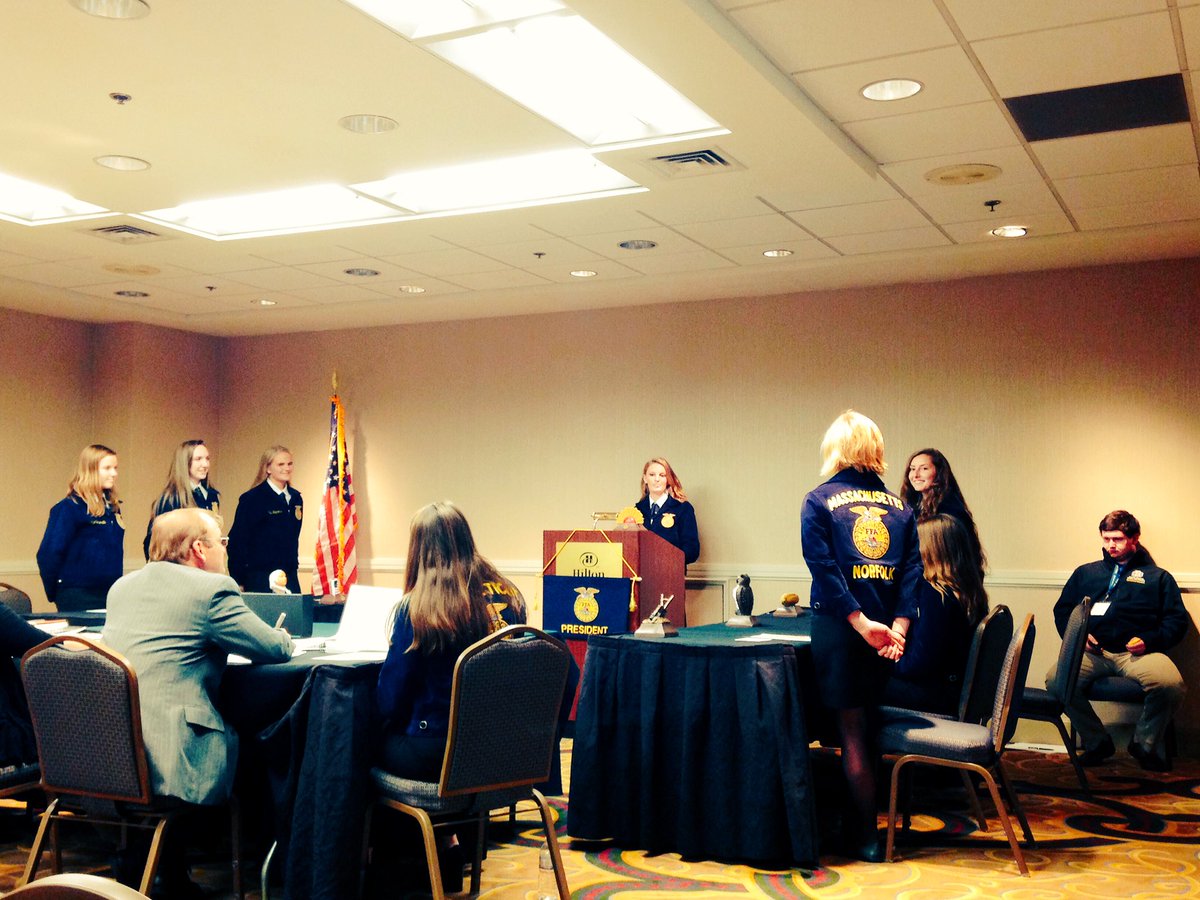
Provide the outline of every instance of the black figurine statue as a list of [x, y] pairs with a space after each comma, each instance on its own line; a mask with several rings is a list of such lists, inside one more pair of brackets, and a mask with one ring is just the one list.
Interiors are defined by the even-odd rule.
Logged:
[[733, 595], [738, 615], [750, 617], [753, 612], [754, 597], [749, 575], [741, 574], [736, 577], [736, 584], [733, 591]]

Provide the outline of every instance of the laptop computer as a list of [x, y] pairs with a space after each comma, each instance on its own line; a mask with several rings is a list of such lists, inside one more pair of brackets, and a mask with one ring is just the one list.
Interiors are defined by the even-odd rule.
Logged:
[[325, 642], [325, 650], [330, 653], [387, 652], [390, 635], [388, 627], [392, 611], [403, 596], [403, 590], [399, 588], [387, 588], [355, 584], [349, 589], [337, 632]]
[[249, 608], [261, 619], [274, 628], [281, 614], [285, 615], [283, 626], [291, 636], [301, 638], [311, 637], [313, 632], [313, 613], [314, 601], [311, 594], [243, 593], [243, 598]]

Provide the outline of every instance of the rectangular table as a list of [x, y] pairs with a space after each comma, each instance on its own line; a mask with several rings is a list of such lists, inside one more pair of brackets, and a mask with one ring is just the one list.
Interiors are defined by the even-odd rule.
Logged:
[[645, 639], [628, 635], [591, 638], [580, 693], [572, 764], [568, 833], [580, 839], [611, 839], [619, 845], [654, 852], [677, 852], [686, 858], [724, 859], [817, 866], [818, 841], [802, 683], [812, 684], [808, 643], [743, 643], [736, 639], [765, 631], [807, 636], [810, 619], [775, 619], [766, 615], [755, 629], [735, 629], [720, 625], [683, 629], [675, 639]]

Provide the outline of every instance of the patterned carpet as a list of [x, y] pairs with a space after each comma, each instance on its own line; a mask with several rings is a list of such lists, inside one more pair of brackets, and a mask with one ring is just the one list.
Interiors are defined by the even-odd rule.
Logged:
[[[959, 790], [925, 786], [916, 792], [918, 799], [910, 834], [898, 838], [897, 863], [868, 865], [829, 854], [818, 871], [761, 871], [743, 865], [704, 861], [683, 861], [673, 853], [650, 857], [639, 851], [565, 840], [566, 807], [561, 797], [555, 800], [569, 883], [577, 900], [629, 897], [644, 900], [687, 892], [694, 897], [796, 898], [903, 898], [907, 900], [948, 900], [952, 898], [1000, 898], [1030, 900], [1128, 897], [1143, 900], [1200, 896], [1200, 761], [1178, 760], [1172, 774], [1147, 774], [1122, 754], [1108, 765], [1089, 770], [1094, 796], [1089, 801], [1081, 793], [1064, 755], [1017, 751], [1009, 754], [1010, 766], [1038, 844], [1025, 852], [1031, 878], [1019, 877], [1004, 835], [993, 816], [987, 833], [979, 833], [969, 818]], [[501, 845], [490, 849], [483, 876], [483, 897], [528, 900], [536, 895], [537, 851], [541, 838], [535, 815], [528, 813]], [[0, 818], [0, 892], [11, 888], [23, 864], [32, 834], [31, 824], [9, 811]], [[108, 850], [93, 835], [68, 839], [67, 870], [105, 872]], [[193, 875], [213, 897], [230, 897], [229, 877], [222, 858], [214, 854], [193, 866]], [[570, 742], [565, 742], [564, 771], [569, 771]]]

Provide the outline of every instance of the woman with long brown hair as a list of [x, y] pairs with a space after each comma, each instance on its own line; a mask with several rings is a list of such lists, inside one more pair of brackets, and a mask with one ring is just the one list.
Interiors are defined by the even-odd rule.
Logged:
[[220, 492], [209, 481], [209, 473], [211, 466], [211, 453], [202, 438], [183, 441], [176, 450], [169, 470], [165, 487], [153, 504], [143, 548], [148, 561], [151, 530], [155, 517], [173, 509], [195, 507], [219, 513]]
[[967, 530], [980, 579], [984, 577], [986, 566], [986, 558], [973, 516], [967, 504], [947, 458], [936, 448], [925, 448], [915, 452], [911, 455], [905, 468], [904, 477], [899, 496], [916, 512], [918, 522], [926, 521], [939, 514], [950, 515], [961, 521]]
[[37, 554], [38, 566], [47, 597], [61, 611], [105, 608], [108, 589], [122, 575], [124, 527], [116, 487], [118, 460], [116, 452], [103, 445], [91, 444], [81, 452], [74, 475], [69, 483], [67, 496], [51, 508], [45, 532]]
[[956, 712], [969, 649], [975, 627], [988, 613], [988, 597], [979, 575], [970, 534], [960, 519], [941, 513], [917, 524], [924, 576], [918, 596], [917, 611], [907, 633], [904, 653], [897, 663], [884, 695], [884, 701], [890, 705], [936, 713], [952, 714]]

